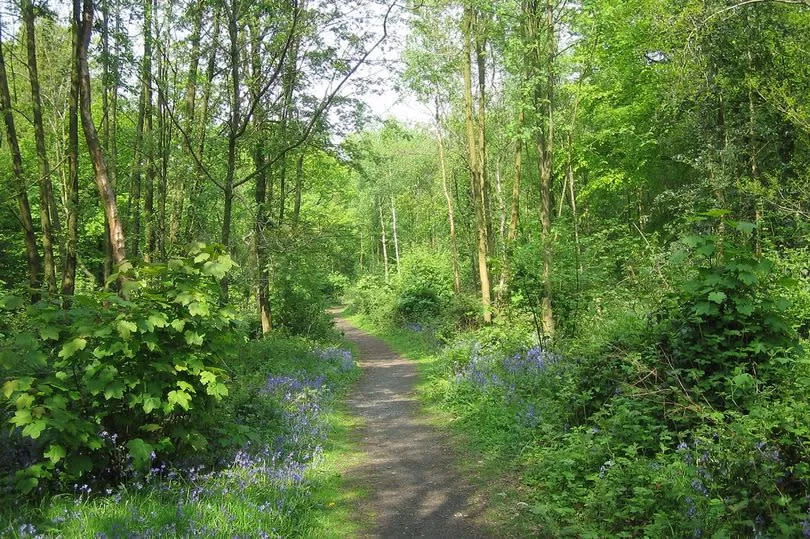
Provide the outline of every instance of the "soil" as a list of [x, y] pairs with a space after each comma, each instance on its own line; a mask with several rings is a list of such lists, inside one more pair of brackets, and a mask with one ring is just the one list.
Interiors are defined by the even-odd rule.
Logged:
[[336, 325], [357, 347], [363, 375], [354, 388], [348, 400], [349, 412], [360, 419], [363, 425], [355, 435], [364, 454], [359, 464], [348, 469], [345, 476], [350, 485], [364, 489], [370, 493], [354, 508], [358, 521], [375, 523], [363, 537], [404, 538], [408, 537], [465, 538], [494, 537], [483, 522], [483, 504], [474, 487], [461, 473], [458, 465], [460, 461], [448, 435], [430, 425], [428, 418], [421, 409], [415, 393], [415, 385], [418, 379], [417, 365], [398, 355], [383, 341], [356, 328], [337, 314]]

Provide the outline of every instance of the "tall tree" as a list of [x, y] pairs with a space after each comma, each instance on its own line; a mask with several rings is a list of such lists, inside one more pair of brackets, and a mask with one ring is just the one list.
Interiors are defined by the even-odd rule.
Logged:
[[80, 86], [80, 70], [79, 59], [81, 52], [81, 0], [72, 0], [71, 35], [72, 52], [71, 57], [71, 78], [68, 111], [68, 146], [67, 150], [68, 164], [68, 177], [66, 183], [65, 193], [67, 214], [67, 232], [66, 251], [62, 282], [62, 295], [70, 297], [75, 292], [76, 272], [78, 257], [79, 175], [78, 115]]
[[104, 154], [92, 116], [91, 101], [91, 85], [88, 58], [88, 51], [92, 32], [94, 11], [92, 0], [84, 0], [82, 12], [82, 20], [80, 45], [77, 51], [79, 64], [79, 110], [86, 141], [93, 166], [96, 183], [107, 220], [109, 224], [109, 231], [113, 262], [117, 265], [121, 265], [125, 260], [125, 241], [114, 190], [111, 184]]
[[[492, 321], [491, 301], [491, 290], [489, 270], [489, 260], [491, 241], [489, 231], [489, 197], [486, 172], [486, 151], [484, 86], [486, 77], [481, 38], [477, 34], [482, 30], [476, 22], [478, 18], [475, 8], [465, 4], [462, 17], [463, 49], [461, 66], [464, 83], [464, 111], [467, 141], [467, 147], [476, 224], [477, 246], [477, 263], [479, 283], [484, 312], [483, 317], [486, 324]], [[477, 119], [474, 110], [474, 102], [472, 68], [471, 62], [475, 62], [478, 79], [478, 94]]]
[[0, 106], [5, 124], [6, 138], [11, 155], [14, 183], [13, 188], [15, 192], [17, 203], [17, 216], [22, 226], [26, 250], [30, 289], [32, 302], [38, 301], [40, 295], [41, 273], [41, 262], [35, 235], [22, 159], [12, 107], [12, 103], [6, 67], [2, 31], [2, 25], [0, 22]]
[[32, 101], [34, 130], [36, 149], [40, 165], [39, 170], [40, 174], [39, 183], [41, 231], [44, 259], [44, 276], [47, 289], [51, 294], [55, 294], [57, 290], [57, 272], [54, 254], [54, 235], [52, 219], [56, 214], [54, 209], [55, 203], [53, 193], [50, 166], [47, 153], [43, 123], [39, 78], [37, 63], [35, 17], [34, 7], [31, 0], [22, 0], [22, 14], [25, 28], [28, 69]]

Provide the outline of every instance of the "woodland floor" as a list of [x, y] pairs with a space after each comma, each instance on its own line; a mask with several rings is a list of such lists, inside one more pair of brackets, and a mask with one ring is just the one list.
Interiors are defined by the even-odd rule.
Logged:
[[427, 416], [421, 409], [415, 393], [418, 371], [413, 362], [395, 353], [385, 342], [362, 331], [336, 314], [336, 325], [357, 348], [363, 373], [348, 398], [348, 411], [362, 422], [355, 436], [363, 454], [359, 463], [346, 470], [345, 477], [349, 487], [362, 489], [369, 494], [353, 508], [358, 521], [373, 523], [365, 537], [444, 537], [461, 538], [490, 537], [494, 535], [485, 524], [484, 513], [485, 505], [473, 484], [465, 478], [460, 470], [460, 457], [454, 448], [449, 435], [431, 425]]

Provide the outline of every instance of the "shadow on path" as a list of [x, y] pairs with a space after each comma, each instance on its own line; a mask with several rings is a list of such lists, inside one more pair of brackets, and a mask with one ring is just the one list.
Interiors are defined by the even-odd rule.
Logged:
[[361, 485], [370, 491], [369, 497], [356, 508], [362, 520], [377, 523], [367, 537], [408, 537], [475, 538], [493, 536], [479, 522], [483, 507], [470, 483], [460, 476], [456, 465], [458, 456], [453, 451], [448, 437], [430, 425], [420, 410], [413, 388], [418, 376], [416, 365], [392, 351], [386, 343], [358, 329], [334, 312], [337, 326], [358, 347], [363, 375], [353, 390], [348, 402], [350, 412], [365, 422], [357, 437], [365, 455], [361, 464], [346, 471], [347, 482]]

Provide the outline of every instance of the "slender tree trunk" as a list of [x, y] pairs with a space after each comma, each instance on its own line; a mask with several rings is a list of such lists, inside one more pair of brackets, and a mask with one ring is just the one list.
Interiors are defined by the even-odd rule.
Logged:
[[[487, 231], [485, 178], [483, 174], [482, 158], [485, 154], [485, 149], [478, 146], [483, 140], [481, 129], [481, 117], [477, 126], [473, 116], [472, 70], [470, 62], [473, 48], [472, 44], [474, 28], [472, 8], [465, 7], [463, 28], [464, 38], [464, 56], [462, 60], [462, 67], [464, 83], [464, 104], [468, 151], [470, 164], [472, 189], [476, 220], [477, 238], [477, 264], [483, 309], [483, 318], [485, 323], [490, 323], [492, 319], [491, 306], [491, 293], [488, 264], [489, 242]], [[481, 102], [479, 102], [479, 115], [481, 108]]]
[[141, 230], [141, 189], [144, 155], [143, 157], [144, 144], [144, 125], [146, 93], [145, 85], [142, 84], [136, 126], [136, 133], [134, 147], [134, 160], [131, 179], [131, 195], [130, 210], [132, 222], [130, 241], [133, 257], [137, 257], [139, 253]]
[[299, 222], [300, 216], [301, 201], [303, 177], [303, 171], [304, 151], [302, 150], [297, 159], [296, 166], [296, 174], [293, 215], [293, 227], [297, 228]]
[[92, 31], [93, 13], [93, 0], [84, 0], [82, 16], [82, 32], [79, 51], [80, 83], [80, 113], [86, 141], [94, 169], [96, 182], [104, 208], [105, 215], [110, 225], [110, 239], [112, 246], [113, 261], [117, 266], [125, 262], [125, 242], [121, 222], [119, 217], [115, 194], [110, 183], [105, 158], [92, 117], [91, 106], [91, 86], [87, 54]]
[[387, 244], [386, 239], [384, 218], [383, 214], [382, 205], [381, 201], [378, 206], [379, 208], [379, 212], [381, 231], [381, 241], [384, 265], [385, 281], [388, 282], [389, 278], [388, 258], [387, 251]]
[[[110, 118], [109, 101], [110, 71], [109, 67], [110, 61], [109, 34], [109, 0], [102, 0], [101, 40], [102, 46], [102, 90], [101, 94], [102, 106], [101, 144], [103, 149], [109, 157], [110, 143]], [[102, 282], [106, 282], [113, 270], [112, 251], [110, 225], [105, 216], [103, 246], [104, 252], [103, 273]], [[108, 174], [110, 174], [110, 181], [112, 186], [112, 179], [108, 163]]]
[[525, 111], [522, 105], [518, 118], [518, 135], [515, 140], [515, 149], [513, 165], [513, 180], [510, 207], [509, 225], [507, 230], [503, 266], [499, 281], [497, 302], [500, 302], [504, 293], [505, 295], [508, 280], [510, 249], [516, 239], [519, 219], [520, 205], [520, 193], [522, 174], [522, 162], [523, 144], [522, 131], [525, 120]]
[[[221, 241], [226, 250], [230, 250], [230, 237], [232, 217], [232, 207], [234, 192], [234, 179], [236, 162], [236, 144], [240, 119], [240, 76], [239, 72], [240, 62], [238, 35], [238, 7], [235, 0], [231, 0], [228, 13], [228, 32], [230, 43], [229, 52], [231, 79], [230, 116], [229, 120], [226, 174], [224, 185], [224, 203]], [[228, 301], [228, 279], [222, 279], [221, 284], [223, 300]]]
[[44, 277], [48, 292], [54, 295], [57, 291], [56, 266], [54, 254], [54, 237], [51, 219], [55, 202], [53, 198], [51, 174], [46, 148], [42, 114], [36, 50], [35, 16], [32, 0], [22, 0], [22, 12], [26, 33], [28, 68], [32, 99], [33, 119], [36, 148], [39, 160], [39, 174], [40, 215], [44, 261]]
[[[544, 289], [541, 303], [542, 309], [542, 324], [545, 335], [552, 336], [555, 330], [551, 299], [552, 292], [551, 279], [552, 256], [551, 233], [552, 204], [551, 197], [551, 189], [553, 169], [553, 139], [554, 133], [553, 112], [554, 80], [553, 63], [556, 52], [556, 42], [554, 37], [553, 4], [550, 0], [545, 3], [545, 11], [542, 32], [539, 27], [541, 14], [536, 12], [531, 13], [534, 40], [535, 64], [538, 73], [545, 71], [545, 79], [537, 90], [538, 101], [536, 106], [540, 116], [540, 127], [536, 143], [538, 158], [538, 170], [540, 182], [540, 214], [543, 257], [543, 271]], [[541, 34], [545, 42], [541, 43]]]
[[[81, 15], [80, 0], [73, 0], [72, 27], [72, 51], [71, 82], [69, 98], [68, 117], [69, 121], [68, 132], [68, 176], [65, 186], [65, 194], [67, 213], [67, 231], [66, 252], [62, 280], [62, 295], [68, 298], [74, 294], [76, 277], [78, 238], [79, 191], [78, 172], [78, 111], [80, 70], [79, 66], [80, 46], [80, 21]], [[65, 306], [70, 307], [70, 300], [66, 298]]]
[[454, 210], [452, 198], [448, 188], [446, 163], [443, 138], [439, 116], [437, 111], [436, 118], [439, 153], [440, 169], [442, 181], [442, 186], [448, 210], [448, 216], [451, 244], [451, 249], [454, 277], [455, 293], [459, 294], [461, 290], [461, 285], [456, 234]]
[[[215, 74], [217, 53], [220, 29], [220, 10], [215, 8], [214, 15], [214, 21], [212, 29], [212, 40], [208, 56], [208, 61], [206, 69], [206, 76], [203, 87], [202, 100], [200, 107], [200, 113], [197, 120], [198, 130], [197, 138], [198, 142], [197, 151], [200, 160], [203, 160], [205, 147], [206, 129], [209, 116], [209, 106], [213, 81]], [[189, 242], [192, 238], [198, 214], [198, 212], [193, 210], [193, 203], [197, 200], [205, 179], [204, 171], [199, 164], [195, 161], [192, 187], [189, 194], [189, 199], [192, 203], [189, 207], [185, 237]]]
[[267, 175], [264, 168], [265, 160], [263, 144], [259, 143], [255, 148], [254, 159], [256, 170], [262, 171], [256, 176], [255, 199], [257, 207], [256, 212], [255, 228], [254, 232], [258, 274], [257, 285], [257, 303], [263, 336], [267, 334], [272, 330], [272, 316], [269, 298], [269, 255], [267, 247], [266, 232], [269, 225], [265, 208]]
[[393, 238], [394, 242], [397, 272], [399, 274], [401, 273], [400, 264], [400, 253], [398, 241], [396, 210], [395, 201], [393, 196], [391, 196], [392, 222], [392, 230]]
[[146, 157], [146, 172], [144, 184], [144, 201], [143, 220], [146, 243], [144, 251], [144, 260], [148, 262], [152, 260], [156, 245], [156, 237], [154, 203], [155, 163], [154, 159], [155, 135], [153, 128], [153, 102], [152, 79], [152, 35], [154, 13], [153, 0], [144, 0], [144, 39], [143, 70], [145, 97], [144, 106], [144, 121], [145, 125], [144, 146]]
[[6, 128], [6, 138], [11, 156], [18, 211], [18, 217], [23, 229], [31, 293], [31, 302], [37, 302], [40, 297], [41, 275], [42, 271], [41, 264], [27, 192], [21, 156], [13, 114], [2, 41], [2, 25], [0, 25], [0, 103]]
[[[201, 31], [204, 9], [203, 0], [197, 0], [193, 7], [194, 11], [193, 25], [190, 40], [190, 61], [186, 84], [186, 90], [184, 104], [185, 122], [185, 130], [188, 134], [193, 132], [195, 119], [195, 109], [197, 89], [197, 80], [200, 56]], [[169, 231], [169, 242], [173, 244], [177, 239], [183, 215], [185, 199], [187, 195], [185, 187], [186, 173], [181, 173], [177, 179], [177, 188]], [[188, 146], [184, 146], [184, 164], [191, 162], [190, 150]]]

